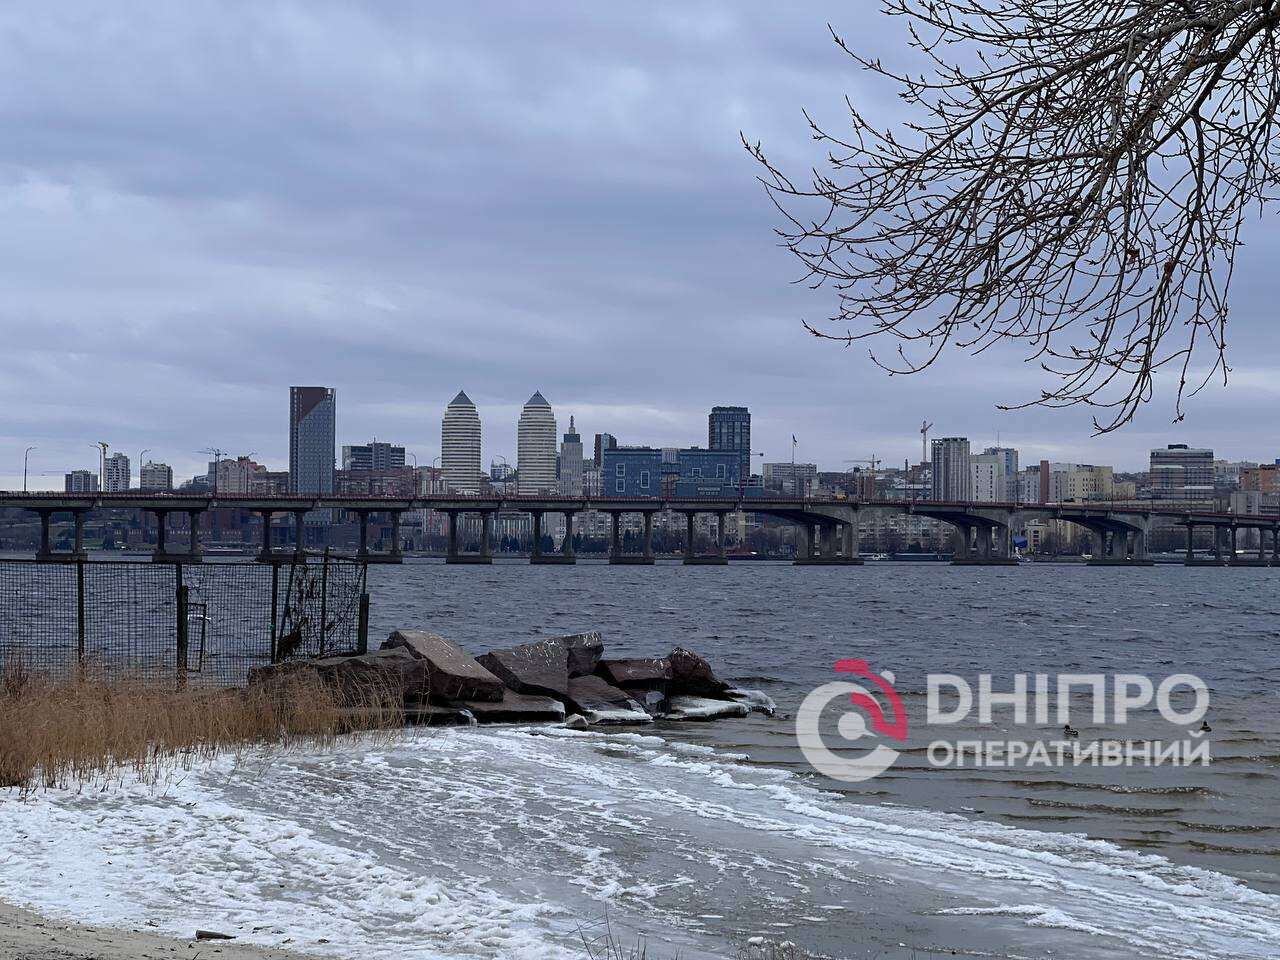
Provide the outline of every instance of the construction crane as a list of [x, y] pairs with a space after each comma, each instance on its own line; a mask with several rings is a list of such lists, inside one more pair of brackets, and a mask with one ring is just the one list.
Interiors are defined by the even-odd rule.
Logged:
[[935, 424], [923, 420], [920, 430], [922, 438], [922, 456], [921, 465], [929, 463], [928, 438], [928, 432]]

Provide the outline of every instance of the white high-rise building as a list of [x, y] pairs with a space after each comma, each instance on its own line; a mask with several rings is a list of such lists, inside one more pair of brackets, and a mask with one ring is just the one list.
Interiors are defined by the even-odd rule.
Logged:
[[518, 486], [520, 495], [558, 492], [556, 464], [557, 444], [557, 424], [550, 404], [539, 392], [535, 393], [523, 407], [517, 430]]
[[442, 448], [441, 467], [447, 489], [454, 492], [471, 493], [478, 492], [481, 484], [481, 423], [476, 406], [463, 391], [459, 392], [446, 409], [442, 423]]
[[126, 454], [118, 452], [105, 458], [104, 465], [104, 477], [103, 488], [104, 492], [123, 492], [128, 491], [131, 485], [131, 466], [129, 458]]
[[970, 456], [971, 480], [970, 484], [971, 500], [978, 502], [1006, 502], [1018, 500], [1020, 492], [1018, 478], [1018, 450], [1010, 448], [988, 447], [981, 454]]

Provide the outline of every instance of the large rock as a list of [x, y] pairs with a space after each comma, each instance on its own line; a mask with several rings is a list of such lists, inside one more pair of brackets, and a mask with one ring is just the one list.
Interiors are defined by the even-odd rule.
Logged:
[[336, 692], [343, 703], [352, 706], [371, 706], [409, 698], [425, 697], [429, 687], [426, 665], [404, 649], [389, 649], [359, 655], [292, 661], [251, 669], [249, 679], [250, 684], [281, 685], [295, 679], [312, 676]]
[[550, 696], [563, 700], [568, 696], [568, 678], [591, 675], [603, 651], [603, 643], [598, 633], [585, 633], [552, 638], [503, 650], [492, 651], [478, 658], [479, 663], [503, 682], [508, 688], [521, 693]]
[[565, 720], [566, 712], [563, 702], [549, 697], [522, 694], [506, 689], [502, 701], [459, 701], [448, 705], [469, 711], [479, 723], [559, 722]]
[[670, 694], [714, 697], [722, 694], [729, 689], [729, 685], [718, 679], [707, 661], [697, 654], [682, 647], [676, 647], [667, 659], [671, 667], [671, 678], [668, 689]]
[[572, 677], [568, 683], [569, 704], [592, 724], [619, 724], [652, 722], [652, 716], [626, 692], [611, 685], [599, 676]]
[[563, 646], [566, 652], [568, 673], [571, 678], [589, 676], [595, 672], [604, 650], [602, 639], [599, 632], [592, 632], [561, 636], [546, 642]]
[[601, 660], [596, 667], [596, 673], [615, 686], [627, 689], [633, 688], [656, 689], [664, 688], [672, 678], [672, 667], [669, 658], [634, 658], [630, 659]]
[[456, 644], [434, 633], [418, 630], [397, 630], [383, 643], [380, 650], [403, 649], [425, 664], [431, 699], [436, 701], [455, 700], [501, 701], [505, 687], [502, 681]]

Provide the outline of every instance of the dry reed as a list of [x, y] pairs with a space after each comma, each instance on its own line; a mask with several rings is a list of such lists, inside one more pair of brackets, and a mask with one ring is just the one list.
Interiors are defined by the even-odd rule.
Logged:
[[337, 736], [348, 733], [400, 730], [405, 719], [400, 691], [368, 686], [358, 691], [336, 689], [304, 670], [275, 682], [239, 690], [179, 690], [138, 679], [81, 678], [58, 680], [32, 675], [19, 664], [5, 664], [0, 692], [0, 785], [27, 793], [39, 788], [71, 787], [129, 771], [141, 782], [155, 784], [167, 771], [211, 758], [223, 751], [256, 746], [331, 746]]

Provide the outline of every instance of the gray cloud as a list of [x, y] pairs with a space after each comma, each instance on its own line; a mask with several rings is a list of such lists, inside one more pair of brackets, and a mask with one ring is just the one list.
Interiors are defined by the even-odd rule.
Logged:
[[794, 7], [729, 1], [625, 6], [613, 4], [13, 4], [0, 13], [0, 335], [0, 487], [20, 483], [22, 448], [36, 443], [37, 482], [55, 486], [62, 471], [96, 462], [88, 444], [101, 438], [134, 455], [144, 446], [190, 476], [210, 443], [285, 463], [288, 384], [317, 382], [339, 388], [339, 443], [381, 437], [407, 443], [425, 463], [438, 451], [440, 412], [459, 387], [466, 387], [485, 417], [485, 457], [513, 456], [517, 409], [537, 387], [587, 434], [605, 429], [633, 442], [686, 443], [704, 440], [706, 407], [721, 401], [752, 406], [757, 449], [785, 460], [793, 431], [802, 439], [798, 454], [836, 468], [847, 457], [917, 457], [920, 418], [984, 444], [1000, 437], [1040, 455], [1140, 466], [1149, 446], [1177, 440], [1215, 444], [1226, 456], [1274, 457], [1269, 424], [1280, 362], [1268, 331], [1273, 308], [1265, 285], [1278, 242], [1274, 224], [1256, 224], [1239, 270], [1232, 354], [1239, 377], [1228, 390], [1209, 390], [1175, 428], [1167, 395], [1122, 435], [1091, 441], [1082, 411], [999, 414], [994, 403], [1034, 396], [1038, 377], [1012, 354], [949, 358], [923, 378], [887, 378], [856, 351], [820, 344], [802, 334], [798, 319], [824, 317], [830, 296], [792, 284], [796, 270], [770, 234], [776, 219], [736, 138], [741, 129], [791, 166], [814, 162], [800, 107], [838, 123], [846, 92], [872, 112], [894, 106], [830, 46], [825, 22], [890, 58], [902, 49], [895, 25], [847, 3]]

